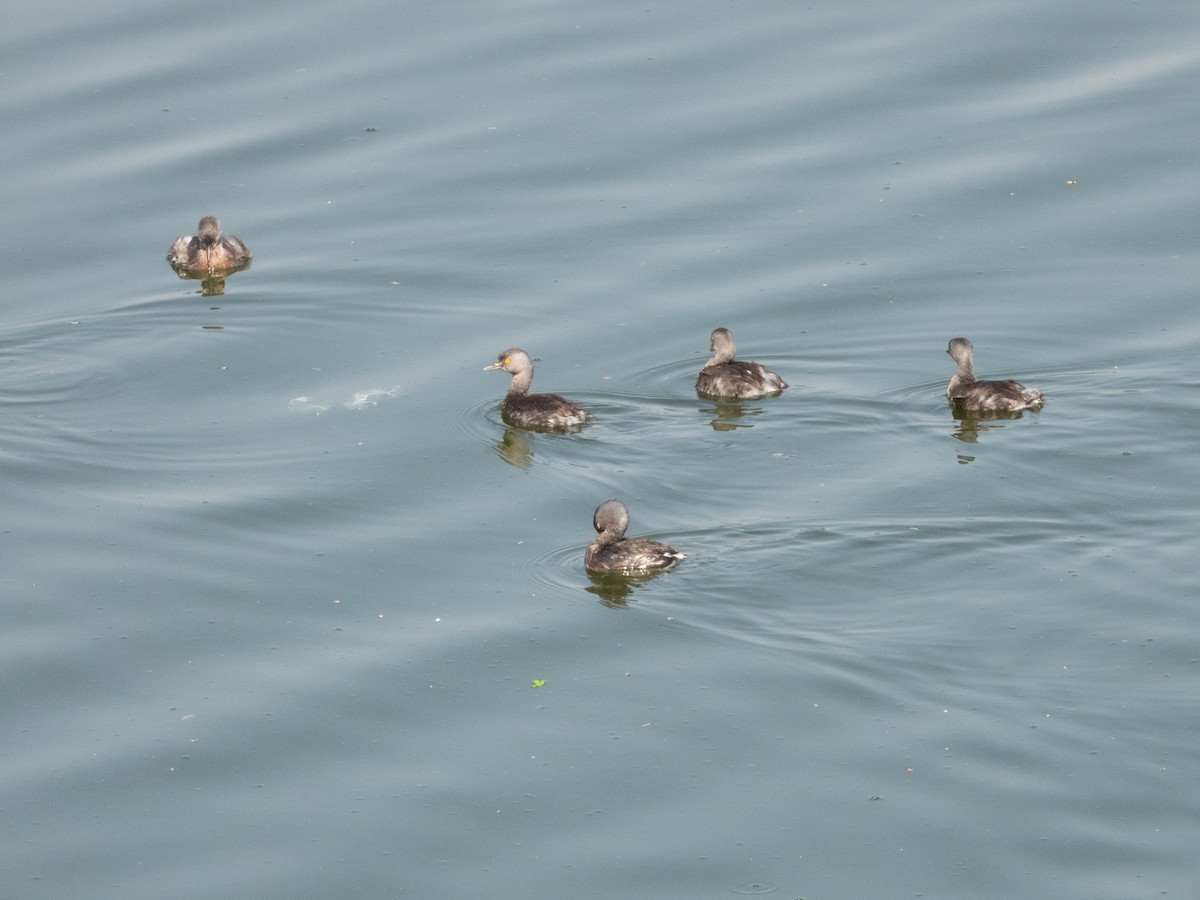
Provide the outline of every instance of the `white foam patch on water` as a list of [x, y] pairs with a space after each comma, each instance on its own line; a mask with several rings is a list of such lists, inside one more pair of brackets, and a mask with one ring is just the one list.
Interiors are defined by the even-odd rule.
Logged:
[[319, 414], [329, 408], [329, 404], [306, 396], [303, 396], [292, 399], [288, 404], [288, 409], [303, 412], [311, 412]]
[[[347, 399], [341, 402], [341, 406], [350, 409], [362, 409], [378, 405], [381, 399], [394, 397], [400, 394], [402, 389], [399, 385], [391, 388], [373, 388], [355, 392]], [[319, 414], [328, 410], [334, 405], [333, 401], [307, 396], [300, 396], [289, 401], [288, 408], [295, 411]]]
[[402, 389], [398, 386], [388, 389], [375, 388], [364, 391], [357, 392], [342, 405], [352, 409], [359, 409], [377, 405], [380, 399], [393, 397], [399, 394]]

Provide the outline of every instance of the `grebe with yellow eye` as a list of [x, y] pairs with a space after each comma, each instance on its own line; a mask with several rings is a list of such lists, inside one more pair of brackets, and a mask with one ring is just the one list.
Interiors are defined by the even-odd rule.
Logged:
[[529, 394], [533, 373], [532, 361], [526, 351], [519, 348], [510, 348], [499, 354], [496, 363], [485, 367], [484, 371], [502, 370], [512, 374], [511, 385], [501, 404], [501, 411], [505, 418], [515, 424], [525, 427], [558, 430], [578, 428], [586, 424], [591, 417], [586, 411], [560, 395], [552, 394]]

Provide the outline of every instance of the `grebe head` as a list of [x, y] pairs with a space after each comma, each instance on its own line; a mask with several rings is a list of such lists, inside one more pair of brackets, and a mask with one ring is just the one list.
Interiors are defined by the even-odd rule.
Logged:
[[595, 509], [593, 522], [595, 531], [601, 534], [611, 534], [617, 539], [623, 538], [628, 528], [629, 522], [628, 509], [622, 501], [615, 499], [608, 499]]
[[527, 352], [519, 348], [510, 348], [500, 353], [495, 364], [484, 367], [484, 371], [502, 370], [516, 375], [527, 372], [532, 372], [532, 362]]
[[731, 332], [726, 328], [722, 327], [714, 330], [710, 337], [710, 350], [716, 353], [721, 362], [731, 362], [736, 357], [736, 346]]
[[199, 237], [201, 244], [210, 249], [220, 241], [222, 234], [220, 225], [218, 219], [213, 216], [205, 216], [199, 221], [197, 236]]

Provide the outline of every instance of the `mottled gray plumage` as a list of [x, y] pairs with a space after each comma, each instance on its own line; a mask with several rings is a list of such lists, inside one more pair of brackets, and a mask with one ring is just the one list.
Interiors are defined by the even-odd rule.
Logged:
[[511, 348], [499, 354], [496, 363], [486, 367], [484, 371], [502, 370], [513, 374], [511, 385], [501, 404], [501, 410], [506, 419], [515, 424], [530, 428], [563, 430], [581, 427], [589, 421], [590, 415], [580, 407], [563, 397], [555, 394], [529, 394], [533, 373], [533, 365], [529, 356], [523, 349]]
[[957, 371], [950, 381], [947, 390], [947, 396], [957, 407], [970, 411], [1018, 411], [1026, 409], [1038, 410], [1043, 404], [1043, 395], [1039, 390], [1025, 387], [1015, 380], [979, 380], [975, 377], [973, 362], [973, 346], [967, 338], [957, 337], [949, 342], [947, 352], [956, 363]]
[[601, 574], [638, 575], [667, 570], [677, 565], [685, 555], [664, 544], [647, 538], [624, 538], [629, 522], [628, 511], [624, 503], [612, 498], [598, 506], [594, 514], [593, 524], [598, 535], [588, 546], [585, 552], [584, 566], [588, 571]]
[[716, 353], [705, 365], [699, 374], [696, 383], [696, 391], [704, 396], [746, 399], [755, 399], [780, 392], [789, 386], [779, 375], [756, 363], [735, 360], [736, 348], [731, 332], [725, 328], [718, 328], [712, 332], [710, 349]]
[[167, 262], [178, 268], [215, 270], [236, 268], [248, 262], [252, 255], [244, 243], [234, 235], [223, 235], [219, 221], [214, 216], [205, 216], [199, 222], [197, 235], [190, 237], [179, 236], [167, 253]]

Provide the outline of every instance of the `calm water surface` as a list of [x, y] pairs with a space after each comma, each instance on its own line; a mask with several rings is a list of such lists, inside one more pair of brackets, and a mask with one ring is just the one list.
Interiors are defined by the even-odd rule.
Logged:
[[[937, 3], [917, 10], [879, 3], [421, 4], [229, 4], [173, 10], [137, 0], [96, 7], [54, 1], [11, 11], [0, 46], [7, 224], [0, 348], [0, 586], [0, 898], [421, 897], [1151, 898], [1191, 896], [1200, 877], [1196, 454], [1200, 351], [1194, 199], [1200, 14], [1194, 3]], [[593, 581], [581, 569], [595, 505], [614, 495], [630, 505], [633, 532], [665, 539], [689, 555], [677, 572], [642, 582]], [[481, 370], [511, 345], [538, 358], [534, 388], [565, 393], [596, 414], [580, 435], [508, 430], [496, 408], [508, 377]], [[1007, 419], [957, 419], [945, 405], [948, 339], [971, 337], [982, 377], [1015, 377], [1046, 392], [1045, 410]], [[691, 388], [717, 325], [793, 384], [782, 396], [738, 404], [700, 400]], [[169, 270], [165, 250], [210, 213], [253, 248], [255, 263], [210, 297]]]

